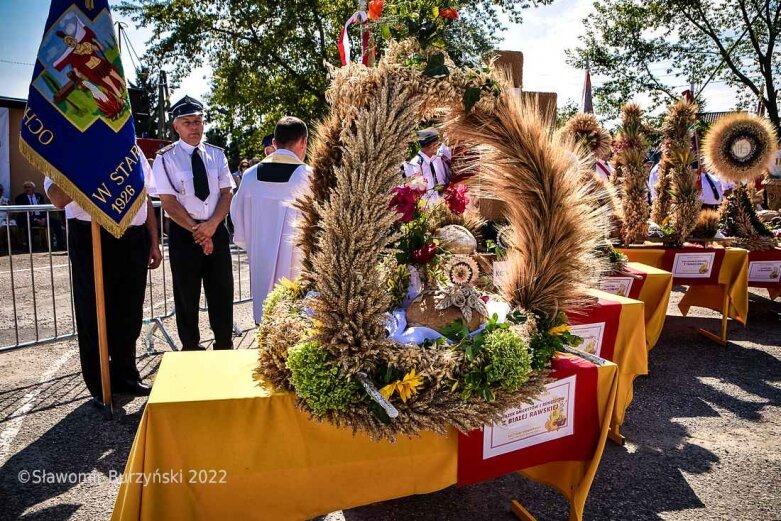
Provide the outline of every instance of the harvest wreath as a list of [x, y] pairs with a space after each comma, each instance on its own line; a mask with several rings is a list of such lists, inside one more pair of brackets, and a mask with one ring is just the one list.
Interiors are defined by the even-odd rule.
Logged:
[[[494, 71], [457, 68], [442, 51], [421, 49], [415, 41], [392, 42], [375, 68], [355, 64], [334, 70], [327, 94], [332, 112], [318, 127], [311, 152], [313, 172], [308, 193], [295, 202], [301, 214], [299, 245], [304, 255], [303, 272], [298, 281], [282, 281], [268, 296], [258, 334], [260, 357], [257, 373], [265, 386], [297, 393], [299, 406], [316, 418], [363, 431], [377, 438], [416, 434], [424, 430], [443, 432], [449, 425], [466, 432], [497, 420], [505, 410], [537, 396], [548, 377], [552, 353], [580, 340], [569, 333], [563, 311], [587, 304], [586, 292], [607, 264], [596, 251], [606, 220], [605, 210], [593, 203], [601, 194], [582, 188], [580, 181], [589, 164], [573, 155], [574, 147], [553, 138], [538, 109], [514, 96]], [[413, 179], [402, 187], [399, 170], [420, 122], [437, 120], [449, 141], [466, 146], [481, 156], [479, 189], [506, 203], [508, 223], [507, 271], [498, 288], [499, 295], [482, 293], [475, 285], [477, 265], [461, 248], [446, 248], [444, 228], [463, 234], [470, 225], [464, 211], [468, 198], [462, 185], [448, 186], [449, 193], [424, 194]], [[414, 309], [422, 317], [448, 314], [459, 317], [418, 342], [395, 340], [409, 332], [399, 320]]]

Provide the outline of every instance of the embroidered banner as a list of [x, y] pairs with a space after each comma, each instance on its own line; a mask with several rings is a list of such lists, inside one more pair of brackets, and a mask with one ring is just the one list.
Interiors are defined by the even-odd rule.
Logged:
[[107, 0], [52, 0], [29, 91], [28, 102], [22, 119], [20, 147], [22, 153], [29, 161], [57, 184], [104, 228], [116, 237], [120, 237], [146, 199], [143, 172], [139, 161], [140, 149], [136, 146], [134, 125], [119, 51]]
[[555, 461], [585, 461], [592, 457], [598, 441], [601, 427], [597, 407], [598, 368], [589, 362], [576, 357], [556, 357], [553, 361], [554, 377], [556, 381], [547, 385], [544, 393], [532, 404], [524, 404], [506, 411], [502, 422], [468, 434], [459, 434], [458, 463], [458, 485], [464, 485], [494, 478], [504, 474]]
[[673, 274], [673, 283], [687, 285], [709, 285], [718, 284], [719, 275], [725, 252], [724, 248], [708, 248], [687, 247], [683, 248], [665, 250], [662, 262], [662, 269], [669, 271]]

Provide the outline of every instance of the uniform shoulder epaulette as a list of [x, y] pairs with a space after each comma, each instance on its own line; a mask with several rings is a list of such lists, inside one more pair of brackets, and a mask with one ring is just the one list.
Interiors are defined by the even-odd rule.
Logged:
[[218, 146], [211, 144], [207, 142], [204, 142], [205, 145], [219, 150], [223, 152], [224, 152], [224, 149]]
[[174, 142], [160, 149], [155, 153], [158, 155], [162, 155], [168, 152], [174, 148], [176, 144], [175, 142]]

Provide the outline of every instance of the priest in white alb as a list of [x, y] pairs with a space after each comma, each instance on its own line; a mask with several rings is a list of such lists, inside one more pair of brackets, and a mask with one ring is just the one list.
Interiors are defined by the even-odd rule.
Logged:
[[295, 223], [299, 214], [292, 204], [297, 196], [307, 189], [311, 169], [303, 161], [307, 151], [308, 131], [305, 123], [297, 118], [286, 116], [278, 121], [274, 134], [274, 144], [276, 151], [245, 172], [238, 192], [234, 195], [230, 213], [234, 228], [234, 242], [247, 251], [251, 274], [251, 288], [254, 320], [259, 323], [262, 317], [263, 302], [275, 284], [282, 278], [294, 279], [300, 273], [301, 253], [294, 243]]

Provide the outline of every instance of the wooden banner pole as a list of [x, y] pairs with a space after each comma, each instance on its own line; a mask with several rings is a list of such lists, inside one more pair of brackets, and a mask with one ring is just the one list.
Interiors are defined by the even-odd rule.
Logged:
[[102, 246], [101, 239], [100, 226], [93, 218], [91, 227], [93, 258], [94, 279], [96, 302], [97, 322], [102, 390], [104, 410], [105, 415], [110, 418], [112, 414], [113, 400], [111, 388], [109, 358], [105, 306], [105, 298], [103, 278]]

